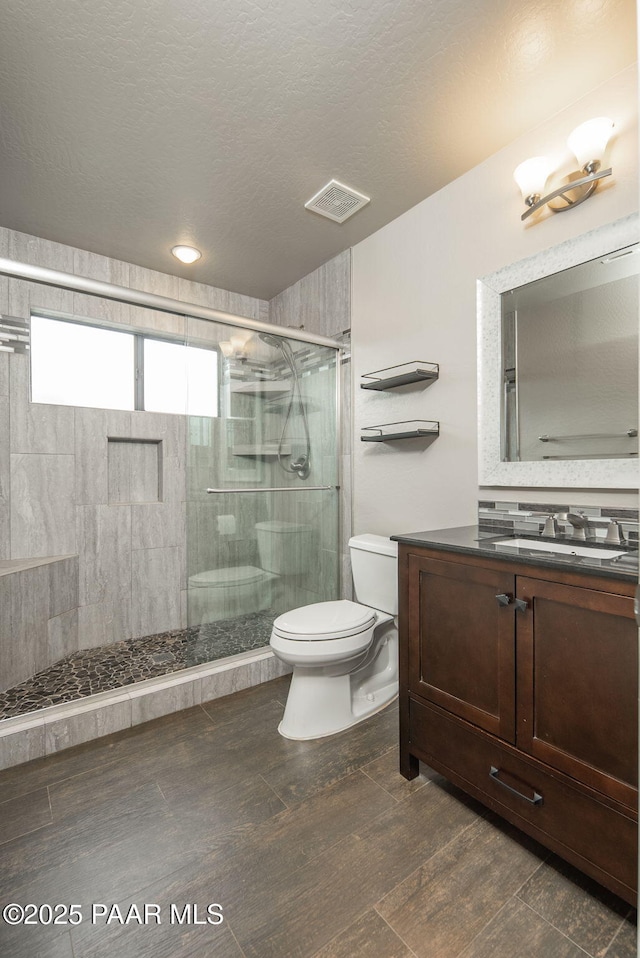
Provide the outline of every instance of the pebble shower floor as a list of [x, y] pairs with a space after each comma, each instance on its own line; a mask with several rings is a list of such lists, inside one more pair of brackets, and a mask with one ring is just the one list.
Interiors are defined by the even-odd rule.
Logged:
[[124, 641], [115, 644], [76, 652], [19, 685], [0, 693], [0, 719], [21, 715], [47, 707], [84, 698], [89, 695], [122, 687], [208, 662], [268, 646], [275, 613], [264, 611], [226, 620]]

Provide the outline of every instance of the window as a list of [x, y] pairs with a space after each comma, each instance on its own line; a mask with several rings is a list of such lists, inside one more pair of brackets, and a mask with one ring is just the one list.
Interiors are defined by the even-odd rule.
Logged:
[[31, 320], [31, 397], [33, 402], [130, 410], [134, 409], [135, 376], [134, 355], [134, 335], [127, 333], [33, 316]]
[[218, 357], [215, 351], [144, 337], [144, 408], [151, 411], [174, 413], [180, 411], [193, 416], [217, 416], [217, 387]]
[[31, 396], [32, 402], [126, 410], [142, 410], [207, 417], [218, 416], [218, 353], [216, 349], [204, 349], [145, 335], [41, 316], [31, 316]]

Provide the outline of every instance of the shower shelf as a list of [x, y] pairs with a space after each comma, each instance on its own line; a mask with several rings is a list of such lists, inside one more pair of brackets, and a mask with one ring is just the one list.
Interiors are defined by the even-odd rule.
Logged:
[[290, 386], [274, 380], [264, 380], [260, 381], [247, 381], [231, 383], [231, 392], [237, 394], [273, 397], [287, 395], [290, 391]]
[[[265, 458], [278, 456], [279, 444], [276, 440], [275, 442], [270, 442], [258, 444], [237, 445], [232, 448], [233, 456], [261, 458]], [[283, 456], [291, 455], [291, 446], [288, 444], [283, 444], [280, 448], [280, 454]]]
[[432, 440], [439, 435], [439, 422], [435, 421], [403, 421], [367, 427], [362, 427], [364, 432], [377, 431], [371, 435], [361, 435], [361, 442], [384, 442], [402, 439], [427, 438]]
[[[275, 395], [265, 401], [262, 412], [267, 413], [280, 413], [288, 408], [290, 400], [290, 396], [279, 397]], [[319, 411], [323, 408], [317, 403], [303, 395], [302, 399], [306, 412], [312, 412]]]
[[378, 370], [362, 375], [362, 378], [371, 381], [360, 384], [362, 389], [381, 391], [418, 382], [428, 385], [435, 381], [439, 378], [439, 364], [420, 361], [415, 361], [410, 363], [402, 364]]

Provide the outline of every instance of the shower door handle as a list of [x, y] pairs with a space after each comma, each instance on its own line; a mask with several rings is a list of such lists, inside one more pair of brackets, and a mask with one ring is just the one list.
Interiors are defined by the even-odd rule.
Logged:
[[298, 486], [276, 487], [255, 487], [233, 488], [208, 488], [205, 490], [207, 494], [215, 494], [222, 493], [226, 494], [241, 493], [272, 492], [290, 492], [338, 490], [339, 485], [326, 485], [324, 486]]

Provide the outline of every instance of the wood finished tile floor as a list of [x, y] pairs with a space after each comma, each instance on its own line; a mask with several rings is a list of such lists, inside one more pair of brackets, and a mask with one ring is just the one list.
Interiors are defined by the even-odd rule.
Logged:
[[[413, 958], [636, 958], [636, 914], [630, 907], [497, 818], [427, 768], [410, 784], [397, 773], [397, 709], [393, 706], [351, 730], [328, 739], [296, 744], [276, 733], [289, 683], [287, 677], [0, 773], [0, 904], [77, 904], [84, 919], [78, 925], [10, 925], [0, 919], [0, 956], [12, 958]], [[91, 920], [92, 905], [119, 905], [119, 914], [130, 922]], [[206, 924], [207, 904], [222, 905], [223, 923]], [[157, 905], [146, 924], [137, 924], [134, 904], [143, 918], [143, 904]], [[188, 904], [199, 923], [176, 923]]]

